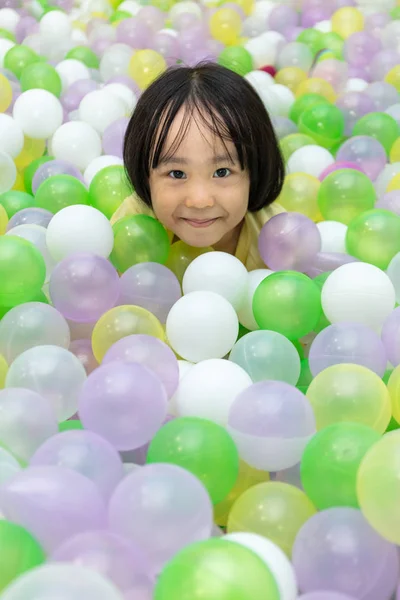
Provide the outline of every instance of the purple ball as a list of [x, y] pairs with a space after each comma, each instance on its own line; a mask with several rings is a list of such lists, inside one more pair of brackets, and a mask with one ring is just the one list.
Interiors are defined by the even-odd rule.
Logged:
[[276, 472], [275, 475], [274, 480], [294, 486], [303, 491], [303, 488], [301, 480], [300, 469], [300, 464], [302, 463], [298, 463], [292, 467]]
[[79, 473], [70, 469], [59, 466], [35, 466], [26, 468], [9, 480], [2, 484], [0, 491], [0, 509], [5, 518], [26, 528], [42, 545], [46, 552], [51, 552], [72, 536], [88, 530], [104, 529], [107, 524], [107, 516], [105, 503], [96, 485], [86, 477]]
[[378, 81], [373, 83], [372, 83], [366, 88], [365, 93], [373, 100], [376, 111], [380, 112], [384, 111], [394, 104], [398, 103], [399, 99], [399, 95], [397, 89], [392, 85], [384, 81]]
[[180, 48], [178, 39], [171, 35], [162, 31], [156, 33], [153, 39], [152, 44], [152, 49], [156, 51], [164, 57], [166, 61], [168, 66], [172, 66], [176, 64], [179, 58]]
[[109, 79], [108, 79], [106, 83], [108, 84], [115, 83], [120, 83], [124, 85], [133, 91], [137, 97], [141, 95], [142, 91], [133, 79], [132, 79], [127, 75], [119, 74], [121, 75], [115, 75]]
[[329, 175], [334, 172], [338, 170], [347, 169], [351, 169], [356, 170], [363, 173], [364, 172], [362, 168], [354, 162], [346, 161], [338, 161], [329, 166], [325, 169], [323, 171], [319, 176], [320, 181], [322, 181]]
[[332, 12], [328, 7], [320, 6], [318, 7], [311, 8], [307, 10], [303, 10], [301, 18], [301, 23], [302, 27], [307, 28], [311, 28], [319, 22], [330, 19]]
[[301, 528], [294, 543], [292, 559], [300, 589], [304, 592], [311, 592], [325, 589], [351, 595], [362, 600], [390, 600], [396, 586], [399, 573], [399, 566], [396, 546], [382, 538], [369, 524], [358, 509], [340, 507], [322, 511], [312, 516]]
[[49, 211], [41, 208], [35, 207], [31, 207], [29, 208], [23, 209], [14, 214], [14, 215], [9, 221], [7, 227], [8, 232], [11, 229], [20, 225], [32, 224], [47, 228], [50, 221], [54, 215]]
[[172, 558], [178, 551], [192, 543], [210, 538], [213, 522], [213, 511], [209, 494], [199, 479], [184, 469], [173, 464], [151, 464], [133, 471], [119, 484], [109, 503], [109, 519], [110, 529], [136, 543], [149, 557], [154, 573], [160, 572], [166, 562]]
[[162, 341], [154, 337], [143, 334], [137, 334], [125, 337], [117, 341], [107, 352], [103, 360], [103, 364], [118, 361], [141, 364], [153, 371], [159, 378], [163, 384], [167, 393], [168, 400], [170, 399], [177, 389], [179, 381], [179, 368], [177, 359], [173, 351]]
[[141, 8], [137, 14], [136, 18], [141, 25], [147, 25], [153, 33], [163, 28], [167, 17], [167, 15], [158, 8], [150, 5], [146, 5]]
[[375, 13], [365, 16], [365, 31], [370, 33], [379, 39], [380, 34], [382, 29], [390, 22], [390, 16], [388, 12], [373, 12]]
[[116, 28], [116, 42], [126, 44], [136, 49], [142, 49], [149, 48], [150, 41], [153, 33], [151, 28], [147, 24], [142, 21], [140, 21], [136, 18], [128, 18], [121, 21]]
[[387, 355], [389, 362], [395, 367], [400, 364], [400, 307], [396, 307], [390, 314], [385, 321], [381, 332], [381, 336]]
[[113, 43], [113, 41], [109, 39], [105, 38], [99, 38], [90, 43], [90, 47], [95, 53], [98, 57], [102, 57], [105, 52]]
[[28, 36], [38, 32], [39, 30], [39, 23], [34, 17], [30, 16], [23, 16], [18, 22], [15, 29], [15, 37], [18, 44], [22, 44], [25, 38]]
[[297, 11], [291, 7], [286, 5], [280, 5], [276, 4], [269, 14], [267, 18], [267, 28], [278, 32], [284, 35], [288, 29], [298, 26], [299, 19]]
[[377, 178], [380, 173], [385, 166], [387, 161], [387, 157], [385, 149], [379, 141], [372, 137], [368, 136], [355, 136], [346, 141], [339, 149], [336, 156], [337, 161], [348, 161], [354, 163], [373, 181]]
[[400, 55], [397, 51], [388, 49], [379, 51], [372, 60], [370, 66], [370, 70], [371, 76], [374, 81], [382, 81], [389, 71], [400, 63]]
[[353, 33], [345, 42], [344, 47], [344, 56], [349, 64], [350, 65], [358, 67], [365, 67], [369, 65], [373, 57], [381, 50], [382, 46], [381, 42], [371, 34], [364, 31]]
[[263, 227], [260, 233], [258, 244], [260, 255], [265, 264], [274, 271], [285, 270], [293, 270], [303, 272], [312, 265], [321, 247], [321, 239], [319, 231], [315, 223], [303, 214], [292, 212], [285, 212], [272, 217]]
[[323, 253], [318, 253], [314, 262], [310, 268], [305, 272], [309, 277], [314, 278], [320, 274], [336, 270], [336, 269], [345, 264], [355, 262], [359, 262], [358, 258], [342, 253]]
[[61, 103], [68, 113], [73, 111], [79, 108], [80, 103], [85, 96], [90, 92], [98, 89], [98, 83], [92, 79], [82, 79], [84, 80], [79, 80], [71, 84], [66, 91], [61, 97]]
[[142, 307], [148, 310], [164, 324], [171, 308], [182, 295], [181, 288], [178, 279], [172, 271], [166, 267], [157, 263], [140, 263], [131, 267], [120, 278], [121, 294], [119, 302], [122, 305], [134, 305]]
[[356, 600], [355, 598], [350, 596], [339, 593], [328, 591], [319, 591], [317, 592], [313, 592], [299, 596], [298, 600]]
[[351, 133], [357, 121], [363, 116], [375, 110], [375, 105], [372, 99], [364, 92], [359, 92], [354, 91], [350, 92], [347, 92], [338, 97], [335, 105], [341, 110], [345, 120], [345, 134], [349, 136]]
[[73, 430], [60, 433], [52, 437], [42, 444], [31, 458], [30, 466], [59, 466], [71, 469], [85, 476], [95, 484], [106, 502], [108, 501], [115, 488], [125, 475], [121, 459], [115, 448], [103, 438], [92, 432], [83, 430]]
[[107, 259], [90, 253], [81, 253], [68, 256], [56, 265], [50, 277], [49, 290], [51, 299], [54, 306], [66, 318], [76, 322], [87, 323], [95, 322], [107, 311], [115, 306], [120, 294], [120, 283], [117, 271]]
[[[69, 539], [52, 554], [51, 561], [71, 563], [94, 570], [112, 582], [123, 592], [133, 592], [143, 589], [151, 589], [154, 583], [150, 575], [151, 567], [142, 549], [126, 538], [109, 531], [91, 531], [79, 534]], [[135, 595], [132, 598], [142, 598]]]
[[122, 159], [123, 157], [123, 147], [125, 134], [129, 121], [129, 117], [122, 117], [109, 125], [105, 130], [103, 134], [102, 142], [104, 154], [118, 157]]
[[375, 206], [375, 208], [379, 208], [389, 210], [396, 214], [400, 216], [400, 190], [393, 190], [384, 194], [378, 201]]
[[106, 439], [118, 450], [131, 450], [140, 447], [150, 440], [162, 425], [167, 413], [167, 396], [164, 386], [159, 378], [148, 368], [140, 364], [116, 361], [101, 366], [89, 375], [81, 390], [78, 412], [84, 427], [97, 433]]
[[[143, 466], [146, 464], [148, 451], [151, 441], [138, 448], [134, 450], [119, 452], [124, 464], [125, 463], [132, 463], [136, 465]], [[162, 425], [168, 424], [167, 423], [176, 418], [170, 415], [167, 415]]]
[[40, 185], [49, 178], [58, 175], [69, 175], [76, 178], [83, 183], [84, 183], [81, 173], [76, 166], [66, 161], [57, 159], [49, 161], [41, 165], [36, 171], [32, 181], [32, 190], [35, 195]]
[[349, 65], [348, 70], [348, 78], [356, 78], [361, 79], [367, 82], [371, 82], [371, 78], [368, 67], [357, 66], [353, 65]]
[[311, 345], [309, 355], [309, 366], [314, 377], [323, 370], [333, 365], [350, 363], [367, 367], [382, 378], [386, 370], [387, 360], [385, 348], [379, 336], [365, 325], [358, 323], [336, 323], [327, 327], [318, 334]]

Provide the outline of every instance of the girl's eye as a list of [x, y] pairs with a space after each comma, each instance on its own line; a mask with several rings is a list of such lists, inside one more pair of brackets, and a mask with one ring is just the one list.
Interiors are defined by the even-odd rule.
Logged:
[[182, 179], [186, 178], [186, 176], [184, 172], [180, 170], [172, 170], [174, 171], [170, 171], [168, 175], [172, 178], [175, 179]]
[[230, 169], [226, 168], [220, 168], [215, 171], [214, 176], [218, 178], [224, 178], [228, 177], [231, 173]]

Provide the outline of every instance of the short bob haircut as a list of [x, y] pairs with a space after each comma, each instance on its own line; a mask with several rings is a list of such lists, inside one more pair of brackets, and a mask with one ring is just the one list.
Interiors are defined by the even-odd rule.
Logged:
[[[166, 71], [146, 89], [140, 98], [127, 128], [124, 143], [124, 160], [126, 171], [136, 193], [148, 207], [152, 205], [149, 182], [150, 169], [157, 168], [161, 158], [167, 158], [164, 151], [171, 157], [178, 148], [187, 131], [191, 117], [200, 118], [223, 143], [229, 140], [235, 145], [241, 168], [249, 171], [250, 185], [248, 210], [253, 212], [269, 205], [278, 197], [284, 181], [284, 165], [275, 134], [268, 114], [258, 94], [244, 78], [227, 68], [211, 63], [203, 63], [193, 68], [181, 66], [171, 68]], [[164, 149], [169, 130], [177, 114], [183, 106], [186, 111], [179, 134], [169, 149]]]

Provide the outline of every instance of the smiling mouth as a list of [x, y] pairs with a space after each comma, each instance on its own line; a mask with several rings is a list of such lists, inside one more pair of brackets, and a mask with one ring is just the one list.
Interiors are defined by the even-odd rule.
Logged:
[[219, 218], [207, 219], [192, 219], [182, 218], [183, 221], [191, 226], [195, 228], [205, 228], [210, 226], [215, 223], [218, 219]]

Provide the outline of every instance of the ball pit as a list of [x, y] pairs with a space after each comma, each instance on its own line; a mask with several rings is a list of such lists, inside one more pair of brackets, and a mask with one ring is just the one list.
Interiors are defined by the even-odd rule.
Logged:
[[[221, 0], [3, 0], [0, 9], [0, 514], [0, 600], [194, 600], [392, 600], [400, 597], [400, 577], [396, 546], [400, 544], [398, 464], [400, 453], [400, 216], [400, 12], [395, 0]], [[249, 271], [241, 257], [210, 247], [191, 247], [164, 228], [148, 207], [126, 216], [120, 205], [133, 193], [123, 163], [123, 140], [141, 94], [168, 66], [194, 65], [211, 60], [246, 78], [269, 112], [287, 170], [277, 202], [281, 210], [263, 225], [251, 257], [256, 267]], [[269, 156], [258, 158], [263, 169]]]

